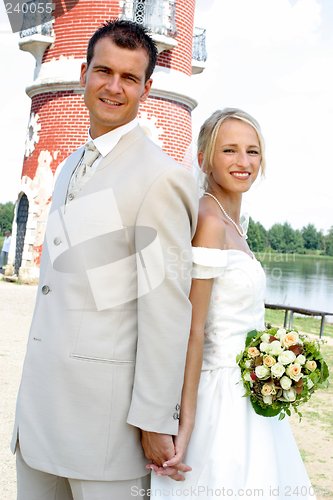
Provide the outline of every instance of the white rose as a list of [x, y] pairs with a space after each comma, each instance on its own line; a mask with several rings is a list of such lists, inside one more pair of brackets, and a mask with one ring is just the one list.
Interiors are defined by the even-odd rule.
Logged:
[[272, 403], [272, 396], [270, 395], [264, 395], [263, 398], [263, 402], [268, 405], [271, 405]]
[[249, 382], [253, 382], [252, 381], [251, 377], [250, 372], [245, 372], [243, 376], [244, 380]]
[[297, 356], [295, 362], [299, 363], [301, 365], [305, 364], [306, 360], [306, 357], [303, 355], [301, 354]]
[[297, 363], [293, 363], [295, 364], [291, 364], [286, 368], [286, 372], [289, 377], [293, 380], [297, 382], [298, 381], [303, 377], [303, 374], [301, 372], [301, 365]]
[[283, 375], [285, 371], [285, 368], [281, 363], [277, 363], [271, 367], [271, 373], [274, 378], [279, 378]]
[[250, 368], [252, 364], [250, 360], [246, 360], [245, 362], [245, 366], [246, 368]]
[[269, 343], [270, 337], [271, 336], [267, 333], [265, 333], [260, 337], [262, 341], [262, 342]]
[[275, 340], [269, 344], [269, 347], [268, 352], [272, 355], [278, 356], [278, 355], [282, 353], [283, 349], [281, 344], [279, 340]]
[[255, 367], [255, 372], [256, 376], [260, 379], [267, 379], [270, 375], [270, 369], [267, 367], [263, 365], [262, 365]]
[[279, 328], [276, 333], [275, 336], [276, 337], [279, 339], [282, 336], [280, 335], [284, 335], [286, 333], [286, 329], [282, 328]]
[[278, 358], [279, 363], [286, 365], [291, 363], [295, 361], [296, 357], [296, 356], [292, 351], [288, 350], [286, 350], [279, 355]]
[[280, 336], [280, 338], [281, 342], [284, 347], [289, 347], [297, 344], [299, 340], [299, 336], [297, 332], [293, 331], [288, 332]]
[[267, 342], [261, 342], [259, 348], [261, 352], [263, 352], [267, 353], [270, 347], [270, 344]]
[[296, 391], [292, 388], [288, 389], [290, 390], [283, 390], [283, 396], [288, 402], [292, 402], [296, 400]]
[[312, 360], [308, 360], [305, 365], [306, 368], [312, 372], [313, 371], [317, 368], [317, 364], [316, 361]]
[[281, 387], [285, 390], [289, 390], [292, 384], [292, 382], [290, 378], [284, 375], [284, 376], [281, 377], [280, 382]]

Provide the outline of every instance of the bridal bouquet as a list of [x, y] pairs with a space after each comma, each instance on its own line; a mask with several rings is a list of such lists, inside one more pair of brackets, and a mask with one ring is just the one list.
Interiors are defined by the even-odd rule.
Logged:
[[260, 415], [269, 417], [279, 415], [279, 420], [291, 414], [291, 407], [301, 417], [298, 406], [308, 400], [317, 388], [327, 387], [329, 372], [327, 365], [320, 351], [320, 342], [294, 330], [287, 330], [283, 328], [272, 328], [262, 331], [255, 330], [248, 333], [244, 351], [237, 356], [237, 362], [240, 366], [242, 379], [246, 391], [244, 396], [249, 396], [254, 410]]

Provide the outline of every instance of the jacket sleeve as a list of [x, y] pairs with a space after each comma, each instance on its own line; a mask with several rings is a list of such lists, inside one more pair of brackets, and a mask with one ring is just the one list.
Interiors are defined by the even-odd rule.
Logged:
[[138, 257], [138, 337], [134, 383], [130, 408], [127, 423], [142, 429], [160, 433], [177, 434], [180, 404], [188, 339], [191, 319], [191, 305], [188, 297], [190, 292], [192, 262], [191, 241], [196, 227], [198, 206], [198, 195], [194, 179], [186, 167], [176, 166], [159, 176], [150, 188], [141, 205], [136, 222], [136, 250]]

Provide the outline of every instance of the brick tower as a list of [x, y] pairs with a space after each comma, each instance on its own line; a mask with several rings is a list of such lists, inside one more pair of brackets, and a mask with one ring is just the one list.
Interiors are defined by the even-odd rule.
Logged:
[[79, 83], [80, 68], [85, 59], [86, 46], [91, 35], [105, 20], [115, 18], [130, 19], [145, 25], [149, 30], [158, 47], [159, 55], [153, 78], [153, 86], [149, 99], [140, 107], [139, 116], [140, 122], [148, 136], [178, 161], [182, 161], [185, 153], [191, 142], [191, 112], [198, 103], [191, 94], [191, 75], [203, 71], [205, 58], [204, 33], [193, 27], [195, 0], [57, 0], [55, 15], [54, 20], [20, 32], [20, 49], [31, 52], [36, 60], [34, 80], [25, 90], [32, 100], [31, 111], [27, 134], [21, 184], [13, 227], [13, 254], [10, 260], [13, 264], [13, 271], [26, 281], [38, 280], [40, 256], [56, 169], [65, 158], [86, 140], [89, 123], [88, 114], [83, 101], [83, 91]]

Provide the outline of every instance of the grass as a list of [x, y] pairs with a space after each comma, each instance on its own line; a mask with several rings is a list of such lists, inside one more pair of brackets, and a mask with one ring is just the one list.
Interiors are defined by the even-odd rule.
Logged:
[[[293, 326], [298, 330], [303, 331], [307, 333], [315, 334], [319, 335], [321, 319], [314, 317], [304, 316], [294, 313], [294, 319]], [[265, 321], [273, 326], [283, 326], [284, 318], [284, 311], [268, 309], [266, 309], [265, 316]], [[324, 328], [324, 333], [323, 337], [327, 336], [333, 338], [333, 323], [326, 322]]]
[[292, 428], [302, 456], [311, 479], [314, 489], [317, 494], [317, 500], [333, 498], [333, 488], [331, 474], [330, 472], [333, 468], [333, 453], [331, 444], [333, 436], [332, 405], [333, 397], [333, 346], [323, 344], [321, 350], [330, 370], [329, 386], [325, 389], [321, 389], [316, 391], [311, 398], [300, 410], [302, 414], [302, 419], [300, 423], [298, 417], [294, 414], [291, 419]]

